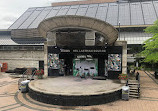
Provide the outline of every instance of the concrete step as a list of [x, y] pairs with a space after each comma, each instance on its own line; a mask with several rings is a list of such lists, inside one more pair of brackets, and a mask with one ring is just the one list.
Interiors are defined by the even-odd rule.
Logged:
[[135, 92], [129, 92], [129, 95], [139, 95], [141, 93]]
[[141, 87], [138, 86], [129, 86], [130, 89], [137, 89]]
[[139, 85], [139, 83], [138, 82], [134, 82], [132, 83], [128, 83], [128, 85]]
[[136, 87], [140, 85], [138, 84], [130, 84], [127, 86], [132, 87]]
[[140, 90], [140, 88], [138, 87], [130, 87], [130, 90]]
[[140, 91], [136, 90], [129, 90], [129, 92], [134, 92], [138, 93]]
[[139, 93], [131, 92], [130, 91], [129, 95], [139, 95]]
[[140, 91], [140, 89], [138, 88], [136, 89], [131, 89], [128, 91]]
[[128, 81], [128, 83], [140, 83], [137, 81]]
[[130, 90], [138, 90], [140, 88], [138, 87], [130, 87]]
[[135, 98], [139, 98], [141, 96], [133, 95], [129, 95], [129, 97]]

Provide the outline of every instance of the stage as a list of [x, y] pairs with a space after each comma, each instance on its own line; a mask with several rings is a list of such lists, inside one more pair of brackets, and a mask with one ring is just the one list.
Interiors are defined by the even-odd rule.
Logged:
[[78, 77], [68, 76], [65, 76], [61, 77], [50, 78], [44, 79], [40, 79], [32, 81], [29, 84], [29, 96], [38, 101], [50, 104], [66, 106], [81, 106], [92, 105], [103, 104], [109, 102], [111, 102], [117, 100], [121, 98], [121, 92], [122, 84], [115, 82], [117, 81], [111, 80], [94, 80], [90, 78], [84, 79], [83, 77], [82, 79]]

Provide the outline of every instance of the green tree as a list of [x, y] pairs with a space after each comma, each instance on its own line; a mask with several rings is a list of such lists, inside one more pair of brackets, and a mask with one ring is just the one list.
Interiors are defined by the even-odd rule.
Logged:
[[151, 33], [153, 36], [153, 37], [149, 39], [144, 42], [144, 46], [142, 46], [146, 49], [140, 53], [145, 57], [144, 62], [153, 63], [157, 63], [158, 61], [158, 20], [154, 22], [154, 25], [150, 26], [143, 30], [147, 33]]

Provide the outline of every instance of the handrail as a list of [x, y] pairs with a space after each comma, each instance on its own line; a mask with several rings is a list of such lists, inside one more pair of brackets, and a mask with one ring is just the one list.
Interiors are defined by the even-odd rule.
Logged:
[[137, 79], [139, 83], [140, 81], [140, 76], [138, 71], [136, 74], [136, 81]]
[[36, 72], [36, 70], [32, 73], [32, 77], [29, 79], [32, 80]]
[[140, 75], [138, 71], [136, 74], [136, 79], [138, 82], [138, 94], [140, 97]]
[[[26, 72], [27, 74], [30, 70], [30, 68], [28, 68], [22, 75], [18, 81], [18, 86], [20, 89], [20, 84], [23, 80], [24, 82], [24, 78], [28, 79], [28, 75], [29, 75], [28, 73], [26, 77], [25, 78]], [[31, 80], [32, 80], [35, 74], [36, 70], [32, 73], [31, 71], [31, 75], [32, 75], [30, 79]], [[32, 69], [32, 71], [33, 71], [33, 70]]]
[[18, 81], [18, 87], [20, 91], [20, 84], [23, 80], [24, 82], [24, 76], [26, 73], [28, 69], [22, 74], [22, 78], [21, 76], [20, 79]]
[[24, 79], [24, 73], [25, 75], [28, 69], [22, 74], [23, 81]]

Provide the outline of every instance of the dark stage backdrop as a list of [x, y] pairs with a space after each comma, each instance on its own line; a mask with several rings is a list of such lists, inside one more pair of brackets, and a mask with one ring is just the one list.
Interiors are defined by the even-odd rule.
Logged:
[[98, 65], [99, 63], [98, 67], [99, 71], [98, 69], [99, 76], [104, 76], [105, 72], [105, 60], [109, 59], [108, 58], [108, 55], [113, 54], [117, 54], [121, 57], [120, 62], [121, 60], [121, 65], [119, 66], [121, 66], [119, 71], [117, 70], [108, 70], [108, 78], [111, 79], [118, 79], [118, 75], [121, 73], [122, 73], [122, 46], [112, 46], [102, 47], [98, 46], [94, 47], [95, 46], [91, 47], [64, 47], [60, 48], [62, 47], [53, 46], [49, 46], [48, 49], [48, 53], [60, 54], [59, 57], [60, 59], [64, 59], [64, 58], [68, 60], [71, 59], [75, 58], [75, 55], [92, 55], [93, 58], [98, 58]]

